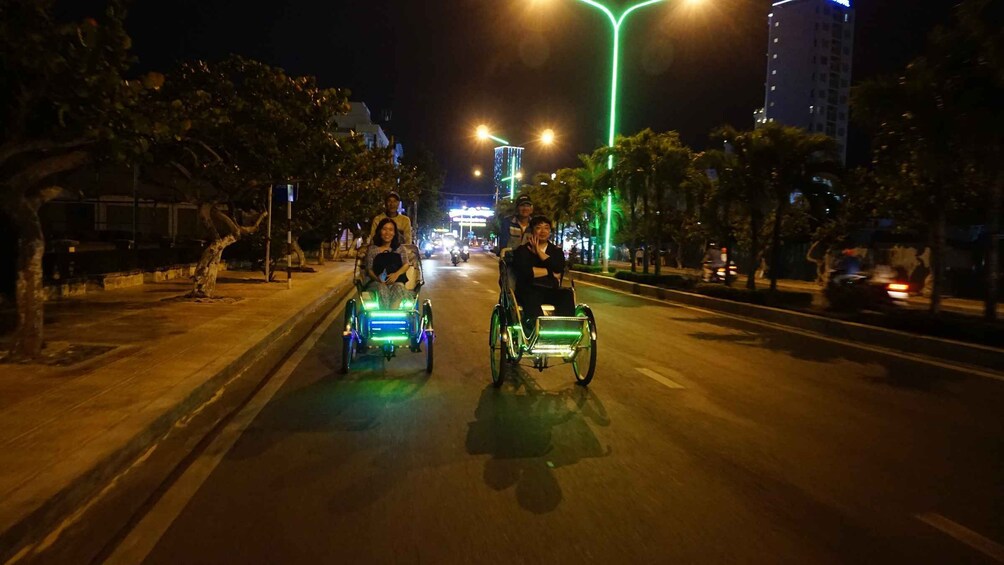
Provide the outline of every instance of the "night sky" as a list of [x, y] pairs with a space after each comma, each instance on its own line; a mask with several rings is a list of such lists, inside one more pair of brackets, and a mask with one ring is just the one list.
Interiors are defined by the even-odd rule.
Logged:
[[[460, 193], [491, 192], [488, 179], [476, 181], [470, 174], [475, 165], [491, 170], [491, 149], [477, 144], [471, 133], [479, 121], [494, 125], [499, 135], [515, 143], [530, 141], [543, 126], [557, 130], [560, 145], [548, 151], [528, 148], [526, 170], [537, 171], [575, 165], [577, 153], [588, 152], [606, 141], [610, 27], [595, 10], [573, 0], [275, 0], [267, 3], [242, 0], [137, 0], [127, 22], [141, 70], [169, 70], [175, 61], [194, 58], [218, 59], [232, 52], [259, 59], [292, 73], [316, 75], [322, 85], [351, 88], [353, 100], [364, 100], [378, 119], [386, 109], [394, 113], [384, 128], [409, 150], [421, 145], [433, 151], [447, 172], [447, 191]], [[703, 148], [709, 129], [727, 122], [742, 128], [752, 127], [753, 111], [763, 104], [769, 0], [706, 0], [701, 8], [689, 8], [680, 0], [643, 9], [630, 18], [624, 40], [621, 133], [647, 128], [680, 131], [685, 142]], [[861, 0], [853, 4], [857, 12], [854, 80], [899, 70], [923, 48], [924, 38], [935, 24], [949, 21], [952, 1]], [[854, 136], [851, 149], [851, 163], [868, 157], [863, 137]]]

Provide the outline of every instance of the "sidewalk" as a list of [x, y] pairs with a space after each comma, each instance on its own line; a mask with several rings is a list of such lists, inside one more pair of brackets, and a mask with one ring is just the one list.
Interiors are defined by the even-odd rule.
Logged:
[[[942, 297], [942, 306], [944, 310], [957, 313], [982, 317], [984, 306], [982, 300]], [[814, 293], [813, 305], [822, 307], [826, 304], [822, 297], [822, 287], [811, 281], [778, 279], [778, 288], [784, 290]], [[702, 273], [699, 269], [678, 269], [673, 267], [663, 266], [661, 271], [667, 274], [679, 274], [700, 277]], [[930, 299], [919, 296], [911, 296], [908, 302], [911, 309], [928, 310]], [[609, 261], [610, 266], [622, 270], [630, 270], [630, 263], [618, 261]], [[758, 279], [757, 288], [768, 288], [770, 279]], [[747, 277], [741, 273], [739, 277], [739, 284], [744, 285]], [[998, 306], [998, 313], [1004, 317], [1004, 303]], [[654, 272], [652, 267], [650, 265], [650, 272]]]
[[68, 508], [91, 495], [103, 479], [143, 451], [156, 437], [160, 428], [168, 427], [261, 357], [269, 345], [332, 306], [349, 289], [352, 263], [337, 262], [315, 267], [317, 273], [294, 273], [292, 289], [287, 291], [285, 281], [265, 284], [258, 273], [221, 271], [216, 295], [229, 299], [201, 303], [176, 299], [192, 288], [188, 280], [162, 282], [46, 303], [46, 337], [49, 351], [62, 349], [81, 361], [63, 366], [52, 364], [0, 364], [0, 560], [10, 559], [14, 544], [34, 535]]

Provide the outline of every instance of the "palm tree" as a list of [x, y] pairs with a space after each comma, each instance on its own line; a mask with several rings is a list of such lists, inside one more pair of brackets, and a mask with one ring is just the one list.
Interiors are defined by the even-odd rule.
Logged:
[[774, 203], [774, 223], [772, 231], [770, 270], [770, 291], [776, 291], [780, 263], [782, 236], [782, 223], [790, 205], [792, 194], [813, 184], [813, 176], [824, 164], [836, 162], [836, 142], [826, 135], [809, 133], [802, 129], [777, 124], [772, 122], [755, 131], [751, 137], [754, 141], [763, 145], [763, 149], [755, 153], [765, 161], [762, 168], [769, 176], [767, 178]]

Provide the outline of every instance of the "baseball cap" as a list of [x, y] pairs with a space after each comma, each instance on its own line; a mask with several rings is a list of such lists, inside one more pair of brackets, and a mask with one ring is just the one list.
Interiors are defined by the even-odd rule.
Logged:
[[529, 196], [524, 194], [517, 197], [515, 202], [516, 206], [519, 206], [525, 204], [533, 205], [532, 201]]

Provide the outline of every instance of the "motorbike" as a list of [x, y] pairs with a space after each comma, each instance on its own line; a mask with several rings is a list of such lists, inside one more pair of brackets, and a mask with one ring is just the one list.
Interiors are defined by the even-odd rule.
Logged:
[[824, 295], [832, 308], [836, 310], [852, 311], [861, 310], [880, 310], [905, 306], [909, 297], [910, 285], [902, 281], [885, 282], [877, 280], [868, 274], [860, 273], [850, 274], [838, 271], [832, 271]]
[[450, 250], [451, 261], [454, 266], [457, 266], [461, 260], [461, 249], [457, 246], [452, 246]]
[[470, 255], [470, 249], [468, 245], [464, 245], [460, 250], [460, 258], [465, 262], [469, 261]]
[[434, 243], [428, 240], [423, 246], [423, 252], [425, 259], [429, 259], [432, 255], [435, 247]]
[[[712, 264], [710, 261], [705, 261], [703, 265], [703, 282], [716, 283], [725, 283], [725, 266], [721, 264], [717, 265]], [[729, 262], [729, 277], [734, 280], [738, 277], [738, 269], [734, 262]]]

